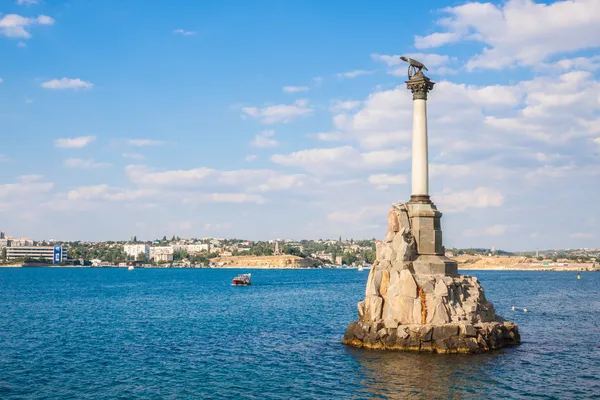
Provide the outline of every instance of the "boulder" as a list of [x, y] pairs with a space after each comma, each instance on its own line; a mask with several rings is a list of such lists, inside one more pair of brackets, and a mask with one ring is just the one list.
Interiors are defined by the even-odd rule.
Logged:
[[417, 285], [410, 271], [408, 270], [401, 270], [400, 273], [400, 293], [404, 296], [413, 297], [413, 298], [417, 297]]
[[413, 318], [414, 298], [407, 296], [397, 296], [393, 298], [388, 311], [387, 309], [385, 318], [390, 318], [395, 320], [402, 324], [408, 325], [413, 323]]
[[398, 215], [394, 209], [392, 208], [389, 213], [388, 216], [388, 232], [398, 232], [400, 229], [400, 222], [398, 216]]
[[443, 297], [443, 296], [448, 297], [448, 288], [442, 279], [437, 279], [435, 285], [434, 295], [436, 296]]
[[448, 325], [442, 325], [438, 326], [436, 325], [433, 329], [432, 339], [435, 341], [440, 340], [447, 339], [458, 336], [459, 328], [457, 325], [450, 324]]
[[390, 272], [386, 270], [382, 270], [384, 271], [381, 271], [381, 281], [379, 291], [381, 295], [385, 297], [387, 293], [388, 286], [390, 282]]
[[367, 296], [363, 302], [363, 321], [373, 322], [377, 321], [381, 318], [383, 302], [382, 298], [378, 296]]
[[369, 273], [367, 281], [366, 289], [365, 293], [366, 297], [373, 296], [379, 296], [379, 290], [381, 283], [381, 270], [376, 269], [372, 268]]
[[470, 324], [461, 324], [460, 327], [460, 332], [461, 336], [466, 337], [475, 337], [477, 336], [477, 332], [474, 326]]
[[418, 297], [414, 299], [413, 306], [412, 317], [413, 315], [413, 323], [416, 324], [421, 324], [422, 322], [422, 302], [421, 298]]
[[428, 295], [426, 304], [427, 306], [427, 317], [426, 322], [429, 324], [439, 325], [444, 324], [450, 322], [450, 316], [446, 307], [444, 303], [445, 298], [441, 297], [436, 297]]
[[427, 342], [432, 340], [432, 336], [434, 328], [430, 325], [423, 325], [420, 330], [420, 331], [419, 335], [421, 340]]
[[398, 326], [398, 322], [391, 318], [386, 318], [388, 319], [384, 319], [384, 327], [390, 329], [396, 329]]

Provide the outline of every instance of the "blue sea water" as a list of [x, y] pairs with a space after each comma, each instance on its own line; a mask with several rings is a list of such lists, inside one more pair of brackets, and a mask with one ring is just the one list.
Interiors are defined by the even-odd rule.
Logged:
[[[235, 270], [95, 269], [0, 269], [0, 399], [100, 398], [121, 399], [229, 398], [280, 399], [525, 398], [600, 398], [600, 273], [583, 273], [580, 281], [573, 272], [524, 272], [468, 271], [483, 283], [486, 294], [501, 315], [519, 324], [523, 342], [521, 346], [485, 355], [441, 355], [381, 352], [348, 348], [339, 342], [348, 323], [356, 318], [356, 303], [363, 298], [367, 272], [348, 270], [253, 270], [253, 287], [230, 287]], [[528, 308], [528, 313], [510, 310], [513, 305]]]

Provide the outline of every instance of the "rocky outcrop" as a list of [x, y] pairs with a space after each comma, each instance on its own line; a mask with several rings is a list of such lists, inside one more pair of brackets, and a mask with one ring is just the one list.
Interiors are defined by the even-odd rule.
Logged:
[[[521, 342], [517, 326], [506, 322], [496, 315], [493, 304], [486, 299], [484, 291], [477, 278], [471, 276], [415, 273], [414, 263], [419, 257], [410, 219], [410, 209], [405, 203], [394, 204], [388, 216], [388, 230], [383, 241], [376, 243], [376, 259], [367, 281], [364, 300], [358, 303], [358, 321], [350, 324], [342, 342], [352, 346], [400, 350], [431, 351], [441, 353], [464, 352], [482, 352]], [[420, 267], [419, 271], [428, 270]]]
[[380, 321], [370, 322], [360, 320], [350, 324], [344, 335], [343, 343], [357, 347], [376, 349], [440, 353], [444, 354], [459, 353], [480, 353], [520, 343], [520, 335], [517, 325], [511, 322], [490, 322], [471, 324], [450, 323], [446, 324], [419, 324], [390, 326]]

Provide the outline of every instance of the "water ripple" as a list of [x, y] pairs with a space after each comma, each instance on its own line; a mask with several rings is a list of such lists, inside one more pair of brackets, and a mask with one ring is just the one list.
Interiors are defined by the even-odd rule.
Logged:
[[[354, 271], [321, 271], [255, 270], [251, 287], [230, 287], [230, 277], [241, 271], [215, 270], [22, 269], [0, 270], [0, 399], [76, 398], [81, 399], [112, 398], [178, 399], [182, 398], [315, 399], [494, 398], [598, 398], [600, 391], [600, 345], [597, 339], [600, 326], [600, 274], [584, 274], [579, 282], [572, 273], [475, 271], [499, 313], [519, 324], [523, 339], [522, 346], [495, 353], [474, 356], [456, 355], [448, 356], [356, 350], [339, 344], [347, 323], [355, 318], [356, 302], [362, 298], [367, 274]], [[512, 305], [527, 307], [529, 313], [511, 311]]]

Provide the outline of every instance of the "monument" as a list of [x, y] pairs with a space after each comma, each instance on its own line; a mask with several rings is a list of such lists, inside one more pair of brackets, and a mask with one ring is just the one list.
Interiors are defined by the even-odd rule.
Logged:
[[367, 281], [365, 299], [358, 303], [358, 321], [350, 323], [341, 342], [351, 346], [378, 349], [449, 353], [479, 353], [521, 343], [517, 325], [506, 321], [495, 313], [493, 304], [486, 299], [483, 289], [477, 278], [458, 274], [457, 263], [446, 257], [442, 241], [441, 214], [429, 196], [427, 118], [427, 96], [435, 84], [423, 72], [426, 68], [422, 63], [407, 57], [400, 58], [409, 63], [407, 87], [413, 94], [412, 175], [412, 194], [408, 203], [393, 203], [388, 216], [388, 227], [384, 240], [376, 244], [376, 258]]

